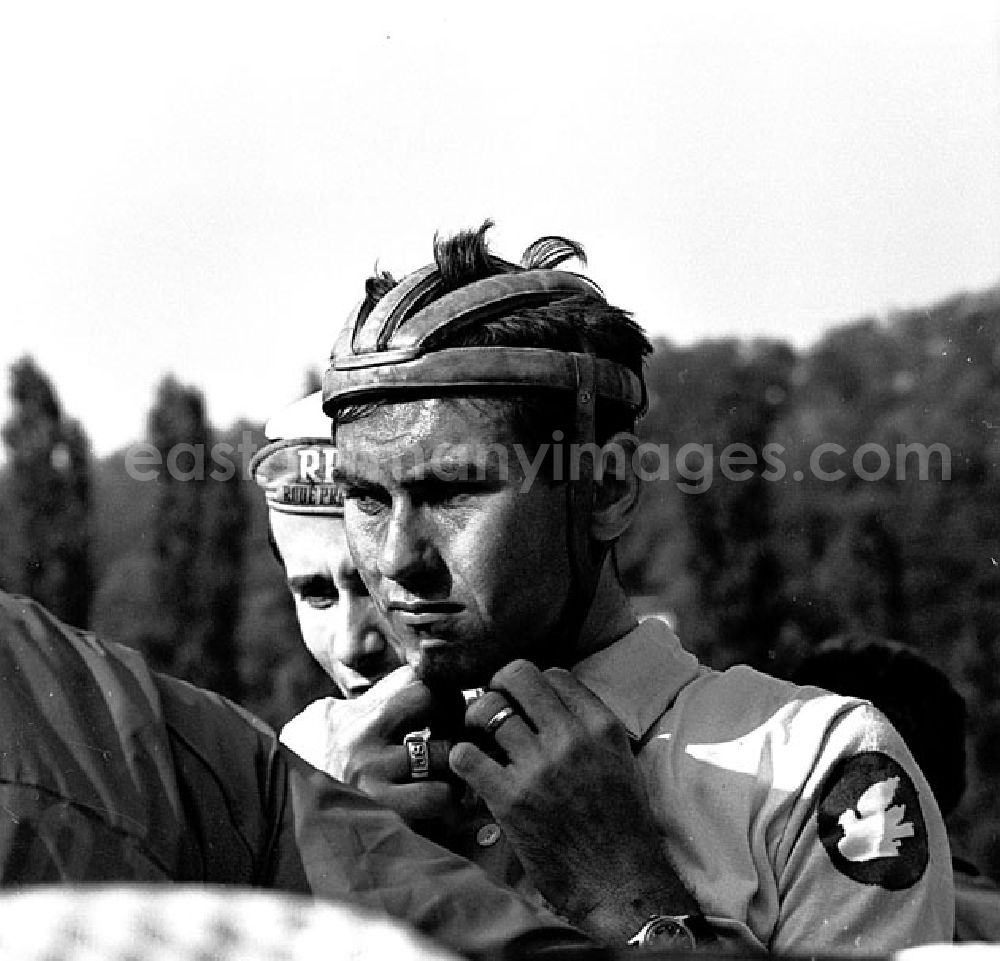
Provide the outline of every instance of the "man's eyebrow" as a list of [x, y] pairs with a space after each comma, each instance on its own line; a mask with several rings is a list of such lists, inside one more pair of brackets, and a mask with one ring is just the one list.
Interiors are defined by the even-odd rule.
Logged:
[[445, 482], [481, 480], [492, 483], [505, 480], [509, 469], [507, 464], [501, 465], [497, 458], [453, 457], [446, 457], [431, 462], [422, 469], [412, 475], [412, 481], [416, 483], [439, 481]]
[[[509, 468], [494, 457], [481, 458], [460, 456], [439, 458], [413, 465], [394, 477], [395, 482], [404, 486], [421, 485], [430, 482], [480, 481], [495, 483], [505, 480]], [[346, 467], [339, 467], [334, 469], [333, 480], [344, 486], [363, 489], [380, 490], [385, 486], [381, 481], [366, 477]]]
[[333, 468], [332, 478], [335, 482], [343, 485], [372, 487], [377, 486], [376, 482], [363, 476], [346, 465], [339, 465]]
[[461, 447], [429, 458], [419, 463], [410, 465], [401, 478], [402, 483], [420, 484], [438, 482], [471, 481], [479, 480], [494, 482], [506, 479], [506, 474], [509, 469], [509, 457], [500, 458], [486, 449]]
[[303, 593], [320, 590], [329, 591], [333, 584], [333, 580], [331, 577], [315, 574], [289, 576], [287, 579], [287, 583], [290, 589]]

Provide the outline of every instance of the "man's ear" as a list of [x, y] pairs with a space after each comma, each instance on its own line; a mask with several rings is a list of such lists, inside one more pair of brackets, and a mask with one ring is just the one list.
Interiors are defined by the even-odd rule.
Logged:
[[590, 530], [592, 537], [598, 542], [609, 544], [617, 540], [630, 526], [639, 502], [641, 484], [635, 468], [638, 445], [637, 437], [627, 432], [618, 432], [602, 447], [600, 463], [595, 466], [594, 499]]

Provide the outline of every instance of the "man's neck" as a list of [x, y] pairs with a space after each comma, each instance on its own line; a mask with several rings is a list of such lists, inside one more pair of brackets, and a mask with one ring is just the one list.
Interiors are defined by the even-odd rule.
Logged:
[[637, 620], [628, 598], [615, 573], [609, 557], [604, 560], [593, 600], [580, 632], [579, 638], [573, 649], [574, 663], [609, 646], [636, 627]]

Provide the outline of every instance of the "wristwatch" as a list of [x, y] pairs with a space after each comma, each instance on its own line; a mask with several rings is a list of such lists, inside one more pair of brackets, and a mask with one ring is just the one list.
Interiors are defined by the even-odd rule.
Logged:
[[704, 944], [715, 940], [715, 936], [709, 924], [702, 915], [653, 915], [627, 943], [631, 946], [646, 946], [653, 945], [660, 947], [693, 950]]

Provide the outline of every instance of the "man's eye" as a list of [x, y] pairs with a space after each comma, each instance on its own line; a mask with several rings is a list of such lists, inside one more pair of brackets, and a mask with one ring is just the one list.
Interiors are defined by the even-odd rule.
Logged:
[[484, 493], [480, 486], [466, 483], [441, 483], [439, 484], [429, 484], [422, 490], [420, 499], [426, 504], [448, 508], [457, 508], [466, 506]]
[[317, 610], [322, 610], [330, 608], [336, 605], [339, 599], [339, 590], [331, 579], [316, 577], [304, 579], [302, 583], [290, 585], [297, 602]]
[[358, 508], [361, 512], [370, 515], [375, 515], [383, 511], [386, 506], [383, 500], [370, 495], [365, 495], [358, 498], [356, 501]]
[[311, 608], [319, 610], [329, 609], [337, 604], [338, 598], [336, 594], [323, 593], [301, 594], [301, 601]]
[[386, 499], [377, 495], [369, 490], [348, 488], [345, 492], [345, 500], [351, 501], [361, 513], [371, 516], [379, 514], [387, 508]]

